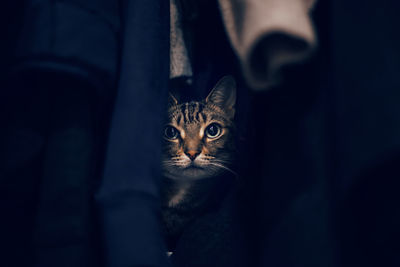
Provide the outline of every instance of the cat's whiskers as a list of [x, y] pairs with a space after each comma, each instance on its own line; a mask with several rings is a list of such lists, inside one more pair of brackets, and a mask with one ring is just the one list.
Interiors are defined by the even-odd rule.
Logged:
[[223, 164], [211, 161], [207, 164], [224, 169], [230, 172], [237, 178], [238, 178], [238, 174], [232, 170], [228, 167]]
[[228, 165], [230, 162], [231, 161], [219, 159], [214, 159], [213, 162], [218, 163], [225, 165]]
[[183, 168], [187, 167], [190, 163], [190, 160], [186, 159], [183, 157], [176, 157], [175, 159], [171, 159], [163, 161], [163, 165], [166, 167], [176, 167]]
[[162, 164], [164, 167], [171, 167], [175, 166], [175, 163], [167, 161], [163, 161]]

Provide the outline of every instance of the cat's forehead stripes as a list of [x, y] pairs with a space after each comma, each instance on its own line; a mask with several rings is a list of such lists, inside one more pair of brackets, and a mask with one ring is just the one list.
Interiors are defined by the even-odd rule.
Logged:
[[200, 102], [190, 102], [179, 105], [178, 107], [175, 111], [175, 116], [173, 116], [179, 126], [181, 123], [186, 124], [196, 122], [204, 122], [206, 117], [202, 112], [203, 112], [204, 108], [204, 104]]
[[200, 123], [201, 125], [200, 135], [202, 135], [201, 132], [204, 132], [204, 127], [207, 126], [203, 124], [208, 124], [212, 122], [216, 122], [220, 123], [224, 126], [229, 126], [230, 122], [224, 115], [224, 111], [216, 106], [212, 105], [208, 105], [203, 102], [193, 102], [184, 103], [179, 105], [174, 106], [170, 111], [170, 115], [171, 123], [177, 127], [181, 130], [184, 129], [188, 130], [187, 128], [191, 125]]
[[207, 120], [207, 115], [204, 113], [200, 113], [201, 116], [203, 121], [206, 122]]

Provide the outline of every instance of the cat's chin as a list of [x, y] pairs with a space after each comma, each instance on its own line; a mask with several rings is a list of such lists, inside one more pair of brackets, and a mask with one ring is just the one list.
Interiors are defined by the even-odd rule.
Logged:
[[184, 182], [188, 182], [193, 181], [210, 178], [214, 177], [217, 173], [210, 173], [210, 171], [205, 168], [196, 166], [191, 166], [186, 168], [173, 171], [166, 173], [165, 174], [166, 177], [173, 180]]

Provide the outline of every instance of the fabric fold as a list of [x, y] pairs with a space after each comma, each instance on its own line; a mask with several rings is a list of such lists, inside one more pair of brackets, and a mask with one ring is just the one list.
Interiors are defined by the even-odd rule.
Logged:
[[257, 90], [266, 90], [279, 83], [279, 78], [281, 71], [285, 66], [301, 62], [309, 57], [316, 45], [316, 39], [312, 23], [309, 14], [315, 2], [314, 0], [248, 0], [244, 1], [236, 0], [219, 0], [220, 8], [225, 28], [232, 46], [238, 57], [241, 63], [243, 72], [247, 82], [252, 89]]

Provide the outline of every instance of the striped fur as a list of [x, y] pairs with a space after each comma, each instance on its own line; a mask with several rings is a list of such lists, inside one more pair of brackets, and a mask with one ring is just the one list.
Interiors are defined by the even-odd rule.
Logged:
[[[235, 80], [230, 76], [226, 76], [221, 79], [210, 93], [204, 101], [180, 103], [171, 95], [170, 103], [168, 111], [168, 123], [166, 127], [171, 127], [178, 132], [178, 138], [173, 138], [165, 137], [163, 156], [163, 167], [164, 175], [171, 179], [183, 182], [189, 182], [195, 180], [212, 177], [218, 175], [224, 171], [230, 171], [229, 165], [232, 160], [234, 147], [233, 134], [234, 125], [233, 120], [235, 110], [236, 90]], [[220, 134], [214, 137], [210, 137], [211, 130], [217, 131], [219, 128]]]

